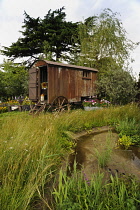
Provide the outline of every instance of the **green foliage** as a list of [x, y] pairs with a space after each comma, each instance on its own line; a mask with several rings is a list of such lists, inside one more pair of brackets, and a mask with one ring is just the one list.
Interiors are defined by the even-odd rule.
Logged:
[[0, 141], [1, 145], [0, 150], [0, 159], [1, 163], [0, 170], [0, 175], [1, 187], [0, 191], [1, 197], [1, 209], [28, 209], [30, 203], [33, 197], [37, 195], [39, 198], [39, 192], [43, 197], [44, 187], [45, 183], [49, 181], [53, 176], [54, 170], [57, 170], [62, 154], [65, 154], [65, 150], [61, 147], [63, 142], [59, 141], [59, 137], [55, 131], [55, 125], [53, 124], [54, 118], [50, 115], [43, 115], [38, 118], [35, 118], [24, 113], [20, 113], [17, 115], [8, 114], [1, 118]]
[[8, 108], [6, 107], [1, 107], [0, 105], [0, 113], [3, 113], [8, 111]]
[[95, 151], [97, 157], [98, 163], [101, 168], [105, 168], [103, 167], [107, 166], [107, 164], [109, 161], [111, 157], [112, 151], [114, 146], [111, 145], [112, 134], [113, 133], [109, 132], [105, 143], [105, 150], [101, 151], [103, 152], [97, 150], [96, 148]]
[[125, 119], [120, 121], [118, 125], [117, 124], [116, 129], [120, 134], [121, 136], [126, 134], [127, 135], [131, 136], [139, 133], [140, 126], [139, 125], [139, 121], [135, 121], [137, 120], [135, 118], [131, 119], [129, 119], [128, 117], [126, 118]]
[[105, 74], [101, 75], [99, 79], [96, 84], [97, 84], [97, 93], [99, 97], [104, 97], [109, 100], [112, 104], [120, 104], [118, 105], [126, 104], [134, 100], [137, 93], [136, 81], [134, 79], [129, 72], [119, 69], [114, 69], [114, 71], [109, 71]]
[[79, 34], [80, 46], [79, 57], [75, 57], [75, 63], [79, 65], [83, 65], [88, 66], [99, 69], [97, 88], [97, 93], [100, 98], [104, 97], [112, 103], [115, 104], [126, 104], [134, 100], [137, 93], [136, 86], [136, 81], [126, 69], [129, 70], [130, 55], [131, 51], [138, 45], [138, 43], [134, 43], [127, 38], [125, 29], [123, 27], [122, 23], [118, 17], [118, 13], [113, 13], [110, 9], [106, 9], [99, 15], [90, 17], [85, 20], [83, 24], [82, 21], [79, 25]]
[[118, 125], [117, 124], [116, 129], [119, 133], [120, 138], [119, 140], [119, 144], [124, 145], [126, 149], [128, 149], [130, 145], [140, 145], [140, 124], [139, 120], [134, 119], [136, 118], [128, 119], [130, 118], [125, 118], [125, 119], [120, 121]]
[[78, 172], [75, 168], [71, 177], [67, 176], [66, 172], [61, 170], [59, 174], [59, 178], [58, 187], [55, 187], [53, 193], [55, 200], [55, 209], [58, 210], [66, 209], [73, 210], [83, 210], [104, 209], [120, 210], [122, 209], [126, 210], [133, 209], [137, 210], [140, 202], [139, 200], [140, 192], [140, 186], [133, 178], [129, 177], [123, 178], [125, 179], [120, 179], [116, 177], [111, 177], [111, 183], [103, 183], [104, 174], [98, 173], [100, 174], [95, 175], [89, 180], [84, 172]]
[[[56, 202], [55, 209], [59, 210], [62, 209], [68, 209], [72, 210], [81, 209], [92, 209], [90, 208], [94, 206], [95, 203], [95, 207], [98, 203], [98, 201], [100, 193], [103, 175], [103, 174], [98, 175], [100, 176], [95, 177], [95, 179], [93, 182], [84, 177], [85, 174], [77, 171], [76, 168], [76, 163], [74, 166], [74, 172], [72, 176], [73, 177], [68, 177], [66, 173], [61, 170], [60, 169], [59, 178], [58, 188], [54, 188], [54, 193], [53, 191], [54, 197]], [[92, 184], [92, 188], [91, 186]]]
[[3, 97], [4, 97], [6, 93], [5, 86], [5, 78], [4, 80], [5, 73], [4, 72], [0, 70], [0, 96]]
[[119, 145], [124, 146], [125, 149], [128, 149], [132, 144], [133, 146], [132, 140], [130, 136], [122, 135], [121, 139], [120, 137], [118, 141]]
[[71, 47], [74, 43], [72, 38], [77, 37], [77, 23], [68, 22], [65, 20], [66, 16], [65, 12], [64, 11], [63, 12], [64, 8], [63, 6], [61, 9], [56, 10], [52, 12], [49, 10], [48, 14], [45, 16], [43, 21], [42, 22], [43, 28], [44, 26], [44, 31], [48, 33], [44, 38], [44, 41], [47, 41], [48, 47], [48, 51], [46, 46], [46, 52], [48, 52], [55, 53], [56, 59], [57, 60], [61, 57], [63, 52], [69, 52], [71, 51]]
[[140, 135], [138, 134], [134, 134], [136, 135], [131, 136], [132, 143], [135, 145], [140, 146]]
[[100, 73], [106, 72], [113, 69], [113, 70], [117, 67], [121, 68], [127, 63], [130, 56], [130, 51], [134, 49], [137, 44], [135, 44], [131, 41], [127, 39], [125, 30], [123, 27], [122, 23], [117, 17], [118, 13], [114, 13], [109, 9], [105, 9], [100, 15], [94, 16], [87, 18], [84, 22], [79, 25], [80, 52], [78, 62], [78, 64], [88, 66], [99, 69]]
[[83, 22], [77, 23], [73, 23], [66, 20], [66, 14], [64, 11], [64, 7], [63, 7], [54, 11], [49, 10], [43, 19], [30, 17], [25, 11], [24, 16], [25, 16], [24, 20], [23, 31], [21, 31], [22, 36], [14, 43], [9, 47], [5, 47], [1, 52], [5, 55], [14, 59], [20, 57], [25, 57], [29, 56], [33, 58], [44, 58], [44, 54], [47, 59], [52, 60], [55, 58], [55, 60], [62, 59], [75, 64], [87, 66], [99, 69], [101, 73], [107, 72], [109, 68], [110, 69], [122, 68], [124, 65], [126, 66], [130, 57], [130, 51], [134, 49], [137, 44], [127, 39], [125, 29], [124, 29], [121, 21], [117, 17], [118, 13], [113, 13], [110, 9], [106, 9], [99, 15], [89, 17]]
[[[2, 113], [0, 117], [0, 179], [1, 209], [8, 209], [12, 210], [17, 209], [31, 209], [36, 207], [36, 204], [41, 203], [41, 208], [49, 208], [48, 203], [46, 198], [51, 198], [50, 190], [52, 185], [53, 179], [61, 165], [63, 160], [69, 153], [74, 146], [72, 132], [77, 132], [94, 127], [106, 125], [113, 125], [128, 119], [130, 122], [133, 118], [137, 124], [140, 118], [139, 108], [134, 105], [126, 105], [128, 106], [112, 107], [106, 109], [88, 112], [81, 110], [72, 111], [68, 113], [52, 114], [50, 113], [42, 114], [36, 117], [27, 114], [22, 112]], [[138, 194], [140, 191], [134, 181], [124, 185], [120, 182], [114, 181], [102, 187], [102, 175], [95, 177], [91, 185], [86, 184], [88, 180], [84, 180], [77, 174], [76, 182], [72, 177], [66, 177], [66, 182], [63, 177], [62, 185], [59, 191], [55, 185], [56, 192], [61, 192], [60, 193], [57, 198], [58, 202], [57, 205], [59, 208], [60, 202], [59, 196], [61, 196], [62, 204], [63, 205], [69, 208], [79, 208], [88, 209], [87, 204], [93, 210], [93, 205], [97, 210], [101, 205], [101, 209], [107, 209], [106, 206], [111, 209], [130, 209], [138, 205]], [[127, 192], [125, 189], [126, 186]]]
[[46, 57], [52, 59], [54, 59], [54, 55], [57, 61], [60, 57], [61, 57], [62, 53], [69, 52], [71, 51], [71, 46], [76, 43], [74, 43], [72, 37], [78, 36], [77, 35], [77, 23], [75, 23], [69, 22], [65, 20], [66, 16], [65, 12], [64, 11], [64, 7], [63, 7], [59, 9], [54, 11], [49, 10], [46, 16], [42, 19], [38, 17], [39, 18], [33, 18], [29, 16], [25, 11], [24, 16], [25, 14], [24, 25], [21, 27], [25, 30], [21, 31], [22, 34], [22, 38], [20, 38], [14, 43], [9, 47], [4, 47], [4, 51], [3, 49], [2, 52], [3, 54], [14, 59], [20, 57], [25, 57], [30, 56], [34, 58], [40, 58], [38, 57], [45, 53]]
[[2, 92], [1, 97], [6, 98], [11, 98], [15, 96], [18, 96], [27, 94], [27, 89], [28, 81], [27, 83], [28, 78], [28, 74], [26, 70], [25, 71], [25, 66], [20, 64], [16, 64], [11, 61], [4, 61], [4, 62], [1, 66], [1, 67], [3, 70], [2, 74], [3, 78], [2, 86], [3, 90], [3, 94]]

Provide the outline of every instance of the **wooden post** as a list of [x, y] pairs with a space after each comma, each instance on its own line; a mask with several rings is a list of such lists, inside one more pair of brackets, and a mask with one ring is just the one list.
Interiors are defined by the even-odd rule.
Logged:
[[22, 111], [22, 105], [18, 105], [20, 106], [18, 107], [20, 112]]
[[8, 112], [11, 112], [11, 107], [12, 106], [8, 105]]

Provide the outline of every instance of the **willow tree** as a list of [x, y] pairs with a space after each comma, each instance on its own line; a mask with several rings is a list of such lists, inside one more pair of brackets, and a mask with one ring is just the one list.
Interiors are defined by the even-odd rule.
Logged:
[[84, 65], [96, 68], [98, 68], [101, 74], [102, 73], [107, 71], [110, 69], [123, 68], [127, 66], [130, 61], [130, 54], [132, 50], [134, 50], [137, 44], [134, 43], [126, 37], [127, 34], [125, 30], [121, 21], [117, 18], [118, 14], [117, 13], [113, 13], [110, 9], [105, 9], [100, 15], [87, 18], [85, 21], [80, 23], [79, 26], [80, 51], [78, 58], [75, 62], [80, 65]]
[[129, 68], [129, 64], [131, 61], [131, 53], [135, 48], [138, 43], [135, 43], [128, 39], [126, 31], [123, 27], [122, 21], [117, 18], [118, 14], [113, 12], [109, 9], [105, 9], [100, 15], [89, 17], [79, 24], [79, 28], [80, 52], [76, 60], [76, 64], [83, 65], [99, 69], [97, 85], [97, 93], [98, 97], [103, 98], [103, 97], [109, 100], [114, 104], [124, 104], [129, 102], [133, 100], [137, 92], [134, 77], [130, 75]]

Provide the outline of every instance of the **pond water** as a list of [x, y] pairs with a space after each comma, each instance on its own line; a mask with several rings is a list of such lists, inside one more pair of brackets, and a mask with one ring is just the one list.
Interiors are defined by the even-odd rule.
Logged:
[[[77, 145], [75, 149], [75, 152], [69, 156], [69, 161], [71, 169], [72, 169], [74, 161], [75, 159], [77, 164], [77, 168], [80, 169], [82, 168], [89, 178], [90, 178], [92, 174], [98, 172], [100, 169], [100, 172], [104, 172], [107, 177], [110, 173], [115, 176], [116, 172], [119, 176], [126, 175], [135, 175], [140, 181], [140, 147], [132, 147], [128, 150], [124, 150], [120, 148], [117, 147], [118, 134], [112, 129], [108, 127], [102, 127], [104, 128], [95, 129], [91, 134], [87, 134], [79, 137], [77, 140]], [[104, 167], [99, 167], [99, 160], [103, 159], [106, 156], [108, 156], [107, 162]]]

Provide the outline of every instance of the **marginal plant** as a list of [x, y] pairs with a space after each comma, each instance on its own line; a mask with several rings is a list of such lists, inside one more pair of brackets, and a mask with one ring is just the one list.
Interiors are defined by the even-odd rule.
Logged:
[[116, 127], [116, 129], [119, 133], [120, 135], [124, 135], [131, 136], [136, 134], [137, 132], [138, 134], [139, 128], [140, 130], [139, 125], [135, 118], [129, 119], [127, 116], [125, 119], [121, 120], [120, 121]]
[[128, 150], [129, 146], [134, 145], [139, 145], [140, 143], [140, 123], [139, 119], [136, 119], [137, 116], [133, 117], [134, 118], [128, 117], [127, 117], [124, 119], [119, 121], [118, 125], [116, 125], [116, 129], [118, 133], [119, 131], [119, 137], [120, 137], [118, 142], [120, 145], [124, 145], [126, 150], [127, 148]]
[[121, 178], [110, 176], [110, 182], [106, 183], [103, 181], [104, 177], [103, 173], [94, 174], [87, 183], [87, 177], [85, 180], [86, 174], [81, 171], [75, 170], [70, 178], [65, 171], [61, 169], [59, 173], [59, 180], [57, 179], [55, 184], [54, 191], [52, 192], [54, 199], [54, 209], [57, 210], [67, 209], [70, 210], [94, 210], [92, 209], [103, 210], [109, 209], [118, 210], [127, 210], [132, 209], [134, 210], [139, 209], [140, 201], [139, 202], [140, 190], [140, 186], [133, 177], [127, 177]]
[[102, 168], [106, 166], [107, 166], [108, 163], [111, 157], [113, 146], [111, 144], [111, 134], [113, 133], [109, 132], [105, 144], [105, 149], [103, 151], [99, 151], [96, 149], [94, 149], [97, 157], [99, 166]]
[[120, 139], [119, 137], [118, 143], [119, 145], [124, 146], [125, 149], [128, 149], [132, 144], [133, 146], [132, 138], [129, 136], [123, 135]]

